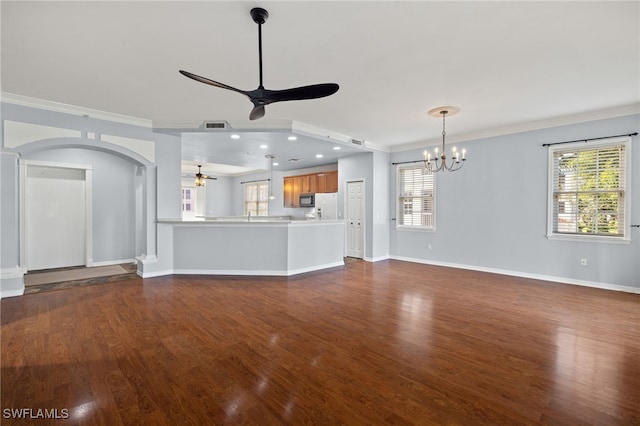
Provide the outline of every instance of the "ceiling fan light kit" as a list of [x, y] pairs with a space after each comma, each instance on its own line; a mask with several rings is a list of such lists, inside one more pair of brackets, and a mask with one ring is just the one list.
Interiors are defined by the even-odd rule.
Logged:
[[201, 165], [198, 165], [198, 173], [195, 174], [195, 183], [196, 187], [205, 186], [205, 180], [209, 179], [210, 180], [217, 180], [217, 178], [206, 176], [208, 175], [203, 175], [201, 171]]
[[339, 85], [335, 83], [324, 83], [279, 90], [275, 90], [265, 89], [263, 83], [262, 50], [262, 26], [266, 21], [269, 15], [265, 9], [261, 8], [253, 8], [250, 13], [253, 20], [258, 26], [259, 70], [259, 85], [257, 89], [250, 91], [241, 90], [236, 88], [183, 70], [179, 70], [180, 73], [196, 81], [216, 87], [240, 93], [248, 97], [254, 105], [249, 117], [251, 121], [261, 118], [265, 115], [265, 106], [272, 103], [286, 101], [314, 99], [330, 96], [338, 91]]

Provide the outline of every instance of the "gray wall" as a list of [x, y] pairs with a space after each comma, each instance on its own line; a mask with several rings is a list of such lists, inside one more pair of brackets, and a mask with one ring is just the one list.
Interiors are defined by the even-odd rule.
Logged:
[[208, 216], [233, 216], [233, 199], [232, 195], [233, 185], [233, 178], [222, 176], [217, 178], [217, 180], [210, 180], [206, 182], [206, 201], [205, 214]]
[[373, 186], [372, 190], [373, 198], [372, 206], [373, 210], [372, 215], [372, 258], [375, 260], [387, 258], [389, 255], [389, 233], [392, 214], [389, 201], [390, 197], [390, 175], [392, 171], [389, 154], [377, 151], [373, 153]]
[[63, 148], [36, 152], [23, 157], [25, 159], [63, 163], [84, 164], [89, 164], [93, 166], [93, 262], [99, 262], [131, 259], [140, 254], [135, 252], [136, 224], [136, 204], [135, 181], [136, 165], [129, 161], [118, 156], [95, 150], [72, 148]]
[[[631, 133], [640, 130], [640, 116], [636, 115], [478, 140], [457, 144], [458, 148], [466, 148], [468, 161], [464, 168], [454, 173], [438, 173], [436, 180], [436, 232], [396, 230], [394, 221], [390, 231], [391, 256], [482, 269], [490, 269], [565, 279], [569, 282], [600, 283], [606, 286], [620, 286], [640, 288], [640, 228], [631, 228], [632, 244], [620, 244], [550, 240], [546, 238], [547, 220], [547, 176], [548, 150], [541, 144]], [[637, 136], [633, 138], [631, 195], [632, 201], [630, 220], [632, 224], [640, 224], [640, 199], [636, 188], [640, 187], [640, 149]], [[421, 159], [423, 149], [392, 153], [391, 162]], [[392, 193], [390, 204], [396, 206], [396, 175], [391, 171]], [[580, 258], [588, 258], [588, 266], [580, 266]]]
[[1, 227], [0, 242], [0, 269], [16, 268], [19, 264], [19, 253], [16, 245], [19, 240], [19, 228], [15, 225], [19, 222], [18, 211], [18, 199], [19, 195], [17, 182], [18, 178], [18, 157], [16, 154], [3, 152], [0, 159], [2, 161], [0, 169], [0, 223]]

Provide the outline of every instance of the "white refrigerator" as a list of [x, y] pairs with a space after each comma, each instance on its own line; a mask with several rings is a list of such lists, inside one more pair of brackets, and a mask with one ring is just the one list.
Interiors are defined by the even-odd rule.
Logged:
[[319, 220], [335, 220], [338, 218], [337, 215], [338, 204], [337, 203], [337, 193], [315, 193], [315, 202], [316, 218]]

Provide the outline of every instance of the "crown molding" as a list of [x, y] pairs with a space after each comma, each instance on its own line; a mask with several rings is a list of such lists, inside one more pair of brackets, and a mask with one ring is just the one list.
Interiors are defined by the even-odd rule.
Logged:
[[[584, 113], [568, 115], [541, 120], [523, 123], [499, 128], [468, 133], [460, 135], [451, 135], [447, 134], [447, 143], [458, 143], [481, 139], [531, 131], [598, 120], [620, 117], [637, 114], [640, 114], [640, 103], [635, 103], [627, 105]], [[426, 140], [391, 146], [391, 152], [399, 152], [423, 148], [426, 146], [431, 146], [440, 144], [442, 139], [439, 137]]]
[[148, 128], [152, 128], [152, 122], [151, 120], [98, 110], [51, 101], [5, 92], [1, 92], [1, 102], [6, 103], [57, 112], [103, 120]]

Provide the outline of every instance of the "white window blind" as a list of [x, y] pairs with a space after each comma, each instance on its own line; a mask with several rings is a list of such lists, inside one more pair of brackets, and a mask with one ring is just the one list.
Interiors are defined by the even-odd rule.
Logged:
[[182, 187], [182, 212], [187, 214], [191, 214], [195, 212], [195, 201], [196, 203], [195, 194], [195, 188], [190, 188]]
[[435, 225], [434, 216], [434, 174], [428, 171], [424, 166], [398, 167], [398, 208], [397, 227], [410, 227], [428, 229], [434, 229]]
[[268, 205], [269, 181], [260, 181], [258, 182], [253, 182], [243, 183], [244, 213], [245, 216], [250, 214], [253, 216], [268, 216]]
[[557, 235], [596, 236], [624, 238], [626, 233], [625, 223], [628, 203], [626, 197], [628, 137], [619, 142], [596, 145], [582, 143], [575, 145], [552, 148], [550, 158], [552, 162], [551, 181], [552, 187], [550, 204], [551, 210], [551, 233]]

